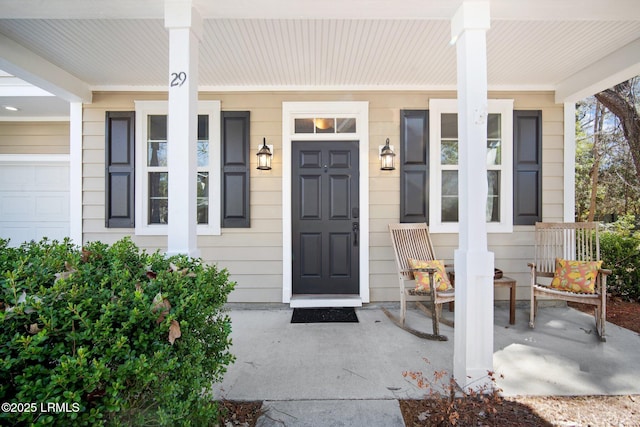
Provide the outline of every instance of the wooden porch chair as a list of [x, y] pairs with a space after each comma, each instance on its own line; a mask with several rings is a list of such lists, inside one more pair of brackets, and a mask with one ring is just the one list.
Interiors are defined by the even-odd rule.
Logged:
[[542, 297], [586, 304], [593, 306], [596, 328], [601, 340], [606, 341], [605, 334], [606, 312], [606, 277], [612, 271], [599, 268], [595, 275], [594, 293], [585, 293], [580, 291], [560, 290], [550, 286], [556, 270], [556, 259], [579, 261], [600, 261], [598, 224], [594, 222], [570, 223], [552, 223], [536, 222], [535, 227], [535, 261], [528, 264], [531, 271], [531, 305], [529, 326], [533, 328], [537, 312], [538, 298]]
[[[447, 336], [439, 335], [439, 322], [443, 323], [453, 327], [453, 322], [447, 321], [441, 318], [442, 304], [454, 301], [454, 291], [435, 291], [434, 269], [412, 269], [409, 264], [409, 258], [426, 261], [437, 260], [426, 223], [404, 223], [400, 224], [388, 224], [398, 272], [400, 296], [400, 317], [395, 316], [385, 309], [384, 310], [388, 317], [401, 328], [423, 338], [439, 340], [447, 340]], [[408, 327], [405, 325], [407, 301], [415, 301], [417, 306], [424, 312], [432, 317], [433, 334], [424, 333]], [[415, 291], [414, 271], [427, 271], [430, 277], [430, 292], [419, 292]], [[421, 302], [428, 301], [428, 307]]]

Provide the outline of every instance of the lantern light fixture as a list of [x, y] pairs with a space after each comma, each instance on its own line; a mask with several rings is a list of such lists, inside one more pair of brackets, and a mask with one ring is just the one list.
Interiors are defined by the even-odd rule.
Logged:
[[257, 170], [272, 170], [271, 164], [271, 160], [273, 155], [271, 149], [266, 144], [266, 138], [263, 138], [263, 144], [257, 153], [258, 163]]
[[389, 144], [390, 142], [388, 137], [385, 145], [381, 147], [380, 152], [381, 170], [395, 170], [394, 161], [395, 154], [392, 148]]

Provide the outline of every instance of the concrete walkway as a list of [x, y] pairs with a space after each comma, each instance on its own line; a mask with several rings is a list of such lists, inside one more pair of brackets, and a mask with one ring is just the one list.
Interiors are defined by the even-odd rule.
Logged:
[[[233, 353], [238, 358], [225, 375], [223, 383], [213, 386], [218, 398], [242, 401], [264, 400], [264, 414], [257, 423], [261, 426], [404, 426], [397, 400], [422, 398], [430, 390], [418, 388], [415, 382], [404, 376], [404, 372], [419, 372], [431, 379], [435, 371], [453, 372], [453, 329], [443, 325], [440, 332], [450, 337], [448, 342], [426, 341], [405, 332], [391, 323], [378, 306], [357, 309], [358, 323], [290, 324], [292, 310], [283, 305], [254, 307], [230, 305], [232, 324]], [[636, 367], [640, 365], [640, 335], [607, 323], [607, 342], [603, 343], [597, 337], [592, 316], [565, 307], [540, 307], [535, 330], [528, 327], [528, 305], [517, 309], [516, 325], [508, 325], [508, 307], [496, 306], [494, 329], [494, 370], [499, 377], [496, 382], [505, 395], [553, 395], [640, 394], [640, 383]], [[407, 324], [417, 329], [430, 331], [430, 320], [417, 310], [409, 310]]]

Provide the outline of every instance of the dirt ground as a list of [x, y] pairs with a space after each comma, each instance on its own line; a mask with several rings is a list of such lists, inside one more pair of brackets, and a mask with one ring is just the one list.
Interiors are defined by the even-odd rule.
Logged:
[[[462, 399], [434, 398], [418, 400], [401, 400], [400, 406], [407, 427], [420, 426], [570, 426], [640, 426], [640, 395], [555, 397], [557, 396], [503, 398], [496, 394]], [[607, 320], [611, 322], [640, 334], [640, 303], [623, 301], [615, 298], [610, 298], [607, 303]], [[223, 427], [239, 426], [253, 427], [260, 415], [261, 402], [222, 402], [227, 415], [218, 422]], [[574, 308], [584, 310], [579, 304], [569, 304]]]

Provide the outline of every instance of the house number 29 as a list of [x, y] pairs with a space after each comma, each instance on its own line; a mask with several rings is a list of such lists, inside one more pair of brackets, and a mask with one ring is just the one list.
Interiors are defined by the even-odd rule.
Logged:
[[171, 77], [170, 86], [173, 87], [179, 87], [183, 85], [186, 81], [187, 77], [187, 73], [183, 72], [174, 73], [176, 72], [172, 73], [171, 72]]

